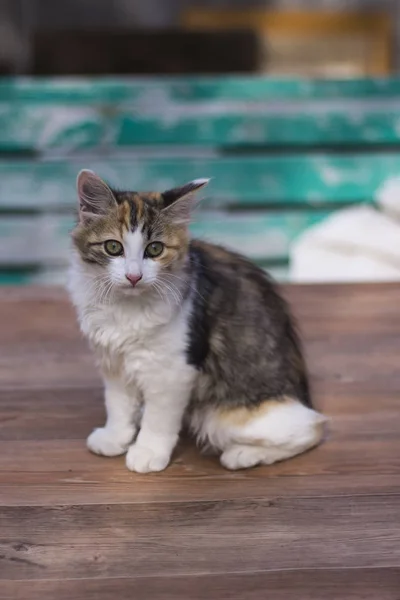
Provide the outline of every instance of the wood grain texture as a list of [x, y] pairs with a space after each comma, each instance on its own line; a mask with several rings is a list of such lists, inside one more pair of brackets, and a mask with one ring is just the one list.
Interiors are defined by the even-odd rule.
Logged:
[[[168, 146], [163, 150], [136, 154], [129, 160], [123, 157], [98, 158], [89, 155], [85, 160], [85, 167], [92, 169], [114, 186], [134, 190], [164, 190], [183, 182], [202, 177], [212, 178], [200, 204], [207, 209], [235, 208], [308, 207], [328, 208], [333, 206], [342, 207], [350, 203], [371, 202], [386, 179], [396, 178], [400, 169], [400, 159], [397, 151], [338, 153], [313, 151], [305, 154], [287, 150], [284, 154], [227, 154], [215, 158], [214, 152], [186, 152], [183, 157], [181, 152]], [[0, 199], [0, 209], [8, 211], [56, 211], [73, 210], [77, 204], [74, 182], [82, 164], [82, 157], [72, 156], [68, 159], [44, 160], [0, 160], [1, 189], [5, 190]]]
[[59, 105], [68, 104], [79, 105], [83, 103], [91, 105], [101, 105], [108, 102], [133, 102], [151, 96], [156, 91], [173, 101], [197, 102], [217, 99], [243, 101], [300, 100], [310, 101], [315, 98], [326, 99], [373, 98], [377, 99], [388, 98], [397, 99], [400, 95], [400, 77], [376, 78], [347, 78], [339, 80], [325, 79], [313, 79], [261, 76], [256, 77], [251, 76], [203, 77], [168, 77], [132, 78], [128, 79], [95, 77], [78, 79], [61, 78], [5, 78], [0, 81], [0, 92], [2, 101], [13, 103], [51, 104], [56, 101]]
[[132, 572], [145, 576], [194, 574], [260, 570], [338, 568], [344, 564], [350, 568], [400, 565], [399, 525], [400, 521], [400, 495], [389, 495], [383, 498], [378, 496], [315, 498], [299, 498], [266, 500], [262, 498], [193, 502], [154, 502], [135, 504], [38, 507], [3, 507], [0, 514], [0, 528], [4, 541], [0, 542], [1, 567], [0, 578], [16, 579], [67, 578], [109, 576], [129, 577]]
[[3, 289], [0, 294], [0, 575], [1, 600], [49, 600], [129, 598], [258, 599], [361, 599], [398, 600], [400, 596], [400, 322], [398, 316], [399, 284], [351, 286], [295, 286], [283, 290], [296, 312], [305, 342], [317, 405], [331, 418], [330, 432], [322, 447], [282, 464], [235, 473], [223, 470], [214, 456], [201, 455], [190, 440], [183, 439], [168, 470], [161, 474], [139, 475], [126, 471], [123, 458], [105, 459], [91, 455], [85, 448], [85, 436], [104, 419], [100, 380], [84, 341], [80, 337], [72, 310], [62, 290], [39, 288]]
[[[137, 101], [119, 104], [115, 102], [91, 104], [83, 101], [79, 104], [54, 102], [0, 102], [0, 151], [4, 153], [48, 153], [54, 150], [63, 155], [84, 150], [108, 152], [118, 149], [130, 148], [137, 151], [148, 145], [181, 147], [181, 155], [185, 156], [185, 147], [233, 149], [237, 151], [256, 148], [262, 152], [266, 149], [298, 148], [309, 150], [315, 147], [357, 148], [363, 143], [376, 150], [383, 146], [399, 144], [399, 133], [397, 125], [399, 117], [398, 97], [374, 99], [358, 98], [319, 99], [315, 97], [306, 102], [293, 98], [274, 102], [263, 97], [262, 101], [249, 97], [244, 100], [219, 96], [201, 101], [174, 100], [164, 95], [162, 85], [154, 107], [146, 103], [145, 92]], [[150, 89], [146, 92], [150, 95], [155, 92]]]
[[105, 578], [70, 580], [3, 581], [2, 600], [40, 600], [54, 598], [58, 600], [99, 600], [116, 597], [120, 600], [147, 600], [151, 598], [161, 598], [165, 600], [174, 600], [178, 598], [194, 600], [207, 600], [211, 599], [226, 600], [259, 600], [265, 598], [276, 600], [361, 600], [399, 600], [400, 568], [306, 570], [288, 570], [277, 572], [262, 572], [192, 576], [124, 578]]
[[[0, 82], [0, 150], [7, 152], [50, 152], [55, 148], [61, 153], [93, 148], [108, 152], [113, 151], [116, 145], [171, 144], [209, 145], [218, 147], [275, 146], [299, 145], [303, 146], [355, 144], [365, 143], [374, 146], [399, 142], [398, 121], [398, 100], [400, 92], [400, 79], [307, 80], [285, 78], [229, 76], [228, 77], [119, 79], [105, 78], [73, 80], [62, 78], [21, 80], [11, 78]], [[105, 46], [107, 57], [111, 55], [109, 48]]]

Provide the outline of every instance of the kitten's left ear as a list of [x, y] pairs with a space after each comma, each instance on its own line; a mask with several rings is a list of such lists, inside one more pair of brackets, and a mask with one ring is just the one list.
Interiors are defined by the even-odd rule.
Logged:
[[207, 185], [210, 179], [196, 179], [180, 187], [174, 188], [165, 192], [162, 194], [163, 202], [163, 207], [162, 212], [177, 224], [185, 224], [189, 223], [192, 210], [196, 202], [195, 197], [196, 192]]
[[100, 216], [106, 215], [108, 211], [117, 206], [115, 198], [109, 186], [97, 175], [93, 171], [87, 170], [81, 170], [77, 178], [77, 190], [79, 202], [79, 214], [81, 221]]

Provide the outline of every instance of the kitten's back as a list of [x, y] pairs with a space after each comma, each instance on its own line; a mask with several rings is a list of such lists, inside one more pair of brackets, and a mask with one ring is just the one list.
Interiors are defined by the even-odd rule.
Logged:
[[196, 291], [193, 297], [193, 307], [190, 325], [189, 361], [199, 369], [215, 371], [228, 380], [234, 396], [244, 402], [257, 404], [269, 397], [275, 398], [279, 395], [293, 395], [306, 405], [312, 406], [305, 363], [295, 323], [287, 305], [268, 274], [244, 257], [225, 248], [197, 240], [192, 240], [189, 250], [193, 281]]

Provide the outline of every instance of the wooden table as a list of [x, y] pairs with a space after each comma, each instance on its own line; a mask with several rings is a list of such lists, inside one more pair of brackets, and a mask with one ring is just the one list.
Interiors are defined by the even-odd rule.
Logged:
[[362, 599], [386, 600], [400, 597], [400, 285], [296, 287], [286, 289], [304, 333], [317, 404], [332, 418], [331, 436], [319, 449], [282, 464], [234, 473], [224, 471], [214, 457], [201, 457], [191, 444], [182, 444], [171, 467], [162, 474], [140, 476], [126, 471], [123, 458], [107, 459], [91, 455], [85, 448], [85, 436], [104, 419], [100, 382], [84, 342], [80, 340], [72, 311], [63, 292], [55, 289], [3, 289], [0, 298], [0, 598], [14, 600], [89, 600], [130, 599], [245, 600]]

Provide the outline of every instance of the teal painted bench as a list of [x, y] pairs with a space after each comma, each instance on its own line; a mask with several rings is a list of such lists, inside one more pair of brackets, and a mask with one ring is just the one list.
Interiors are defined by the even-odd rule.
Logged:
[[254, 77], [217, 78], [135, 79], [4, 79], [0, 81], [0, 283], [58, 282], [63, 280], [68, 256], [68, 233], [73, 225], [75, 204], [75, 178], [81, 167], [91, 168], [117, 186], [134, 189], [164, 189], [193, 178], [212, 177], [211, 182], [192, 229], [194, 235], [222, 243], [245, 253], [281, 279], [286, 277], [289, 245], [303, 231], [339, 208], [355, 202], [372, 201], [377, 190], [386, 179], [400, 175], [400, 79], [339, 81], [275, 80]]

